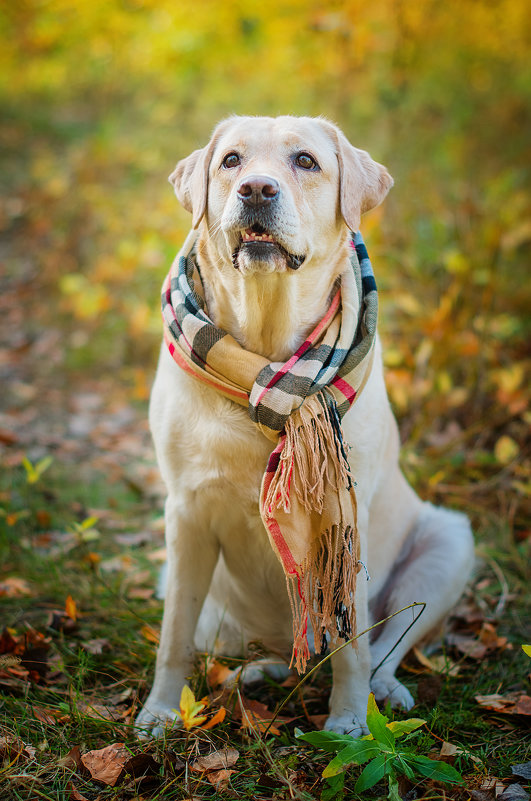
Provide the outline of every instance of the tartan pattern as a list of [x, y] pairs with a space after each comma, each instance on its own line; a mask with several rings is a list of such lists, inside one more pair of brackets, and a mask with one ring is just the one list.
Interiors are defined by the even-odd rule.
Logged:
[[[323, 391], [329, 406], [335, 406], [341, 419], [354, 401], [365, 378], [376, 331], [378, 308], [376, 285], [370, 261], [361, 234], [351, 233], [350, 250], [350, 269], [345, 272], [338, 281], [331, 303], [325, 315], [292, 357], [284, 363], [272, 362], [258, 355], [244, 350], [232, 336], [216, 326], [208, 316], [202, 292], [201, 278], [195, 252], [195, 237], [189, 237], [183, 249], [176, 259], [163, 285], [162, 298], [162, 313], [165, 325], [165, 338], [171, 354], [180, 367], [241, 405], [248, 406], [249, 416], [270, 439], [275, 439], [282, 430], [290, 414], [302, 405], [306, 397]], [[360, 305], [354, 308], [357, 298]]]

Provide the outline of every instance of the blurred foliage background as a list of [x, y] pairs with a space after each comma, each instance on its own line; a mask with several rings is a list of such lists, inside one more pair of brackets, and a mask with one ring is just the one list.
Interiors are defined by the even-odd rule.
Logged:
[[4, 270], [10, 287], [17, 286], [17, 308], [8, 308], [11, 336], [23, 325], [41, 339], [43, 330], [55, 330], [52, 361], [44, 343], [39, 358], [42, 368], [52, 370], [58, 385], [75, 375], [114, 375], [140, 399], [147, 398], [160, 336], [159, 286], [190, 224], [189, 216], [178, 206], [166, 179], [177, 160], [205, 143], [216, 121], [230, 113], [325, 115], [338, 123], [353, 142], [387, 165], [396, 182], [386, 204], [361, 221], [381, 291], [388, 385], [392, 402], [412, 446], [404, 455], [405, 468], [426, 497], [452, 496], [453, 503], [480, 511], [495, 498], [496, 511], [525, 537], [524, 501], [530, 496], [526, 440], [530, 420], [526, 380], [529, 306], [526, 251], [531, 237], [529, 151], [531, 95], [530, 18], [525, 0], [422, 0], [318, 2], [311, 0], [204, 0], [194, 3], [177, 0], [5, 0], [0, 6], [1, 171], [4, 188], [0, 209]]

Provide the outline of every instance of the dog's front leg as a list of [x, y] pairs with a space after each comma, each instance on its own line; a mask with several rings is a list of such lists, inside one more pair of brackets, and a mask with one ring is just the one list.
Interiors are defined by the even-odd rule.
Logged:
[[[329, 704], [329, 716], [325, 724], [324, 729], [344, 734], [348, 733], [355, 737], [368, 733], [366, 722], [366, 714], [369, 689], [371, 661], [368, 634], [364, 634], [356, 642], [356, 646], [347, 645], [332, 657], [333, 681]], [[358, 633], [368, 628], [368, 593], [366, 572], [362, 568], [357, 577], [355, 598], [356, 612], [356, 629]], [[368, 517], [358, 506], [358, 528], [362, 537], [361, 558], [367, 565], [366, 537]]]
[[165, 512], [167, 549], [167, 585], [159, 648], [157, 654], [155, 678], [152, 690], [136, 722], [136, 727], [145, 734], [150, 732], [157, 737], [163, 732], [165, 724], [176, 719], [182, 689], [193, 669], [194, 651], [194, 635], [199, 615], [209, 588], [219, 552], [219, 544], [213, 535], [205, 536], [184, 511], [182, 504], [170, 496], [167, 500]]

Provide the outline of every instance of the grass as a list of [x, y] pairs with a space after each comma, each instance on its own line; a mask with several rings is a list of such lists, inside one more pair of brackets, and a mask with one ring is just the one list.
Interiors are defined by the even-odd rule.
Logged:
[[[230, 797], [249, 798], [319, 798], [325, 756], [295, 744], [293, 726], [311, 730], [306, 715], [324, 713], [331, 676], [325, 667], [297, 694], [282, 712], [296, 718], [273, 737], [240, 730], [240, 724], [228, 719], [211, 731], [172, 732], [165, 740], [146, 744], [138, 742], [130, 724], [136, 709], [146, 696], [153, 673], [155, 644], [145, 637], [146, 626], [158, 629], [162, 604], [153, 598], [134, 598], [136, 590], [149, 588], [156, 580], [157, 566], [149, 557], [160, 545], [160, 533], [135, 547], [119, 543], [119, 535], [158, 529], [158, 506], [131, 489], [123, 480], [113, 485], [95, 471], [90, 482], [67, 480], [68, 470], [56, 460], [35, 485], [29, 485], [23, 467], [2, 473], [1, 497], [4, 507], [30, 513], [11, 526], [2, 518], [1, 559], [7, 575], [24, 578], [31, 594], [2, 598], [2, 618], [14, 637], [19, 637], [30, 627], [48, 639], [46, 676], [4, 680], [9, 671], [3, 670], [1, 707], [3, 736], [12, 736], [36, 750], [33, 757], [5, 752], [0, 778], [9, 799], [70, 799], [72, 784], [89, 799], [169, 799]], [[460, 667], [457, 676], [427, 672], [412, 657], [407, 660], [400, 678], [420, 700], [413, 713], [427, 721], [415, 744], [419, 754], [434, 754], [445, 740], [462, 749], [454, 761], [469, 787], [478, 787], [486, 777], [510, 778], [512, 765], [531, 759], [530, 749], [524, 738], [524, 718], [481, 710], [474, 696], [525, 690], [530, 663], [520, 647], [522, 636], [517, 629], [525, 618], [526, 559], [522, 545], [509, 546], [509, 532], [499, 525], [490, 529], [490, 543], [468, 595], [488, 616], [510, 587], [500, 619], [496, 621], [497, 636], [507, 636], [511, 647], [494, 650], [477, 662], [448, 649], [448, 657]], [[114, 742], [125, 742], [133, 754], [149, 754], [154, 758], [143, 780], [131, 778], [111, 787], [94, 782], [64, 759], [75, 745], [82, 753]], [[241, 754], [227, 789], [215, 789], [205, 777], [188, 769], [198, 754], [229, 746], [236, 747]], [[284, 699], [288, 690], [269, 679], [249, 693], [272, 709]], [[95, 507], [108, 512], [96, 525], [98, 530], [83, 540], [83, 522]], [[198, 698], [208, 691], [201, 660], [191, 683]], [[64, 615], [66, 596], [72, 596], [79, 616], [75, 621]], [[96, 639], [106, 641], [101, 653], [91, 653], [87, 648]], [[356, 798], [353, 788], [357, 774], [355, 769], [347, 782], [348, 798]], [[365, 793], [364, 798], [384, 797], [383, 785]], [[466, 798], [463, 789], [445, 790], [450, 798]], [[46, 532], [57, 532], [58, 541], [46, 542]], [[423, 791], [427, 793], [441, 792], [426, 784]], [[105, 708], [105, 704], [117, 720], [108, 720]], [[40, 532], [37, 520], [48, 524]], [[68, 550], [61, 554], [57, 542]]]

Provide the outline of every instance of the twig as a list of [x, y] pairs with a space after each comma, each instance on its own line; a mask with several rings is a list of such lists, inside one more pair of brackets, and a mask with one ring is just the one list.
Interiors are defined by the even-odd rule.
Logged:
[[491, 556], [486, 556], [484, 557], [496, 575], [501, 586], [501, 594], [493, 613], [494, 618], [500, 617], [504, 610], [509, 593], [509, 587], [502, 570], [496, 561]]
[[[372, 630], [386, 622], [402, 612], [419, 606], [424, 607], [406, 630], [400, 639], [404, 636], [411, 627], [418, 619], [423, 612], [426, 606], [426, 602], [414, 602], [379, 621], [369, 627], [352, 638], [346, 641], [328, 654], [315, 665], [309, 672], [304, 675], [298, 683], [276, 709], [273, 717], [264, 733], [264, 737], [266, 736], [274, 722], [284, 707], [293, 696], [299, 689], [323, 664], [334, 656], [338, 652]], [[385, 660], [400, 641], [398, 640], [382, 662]]]

